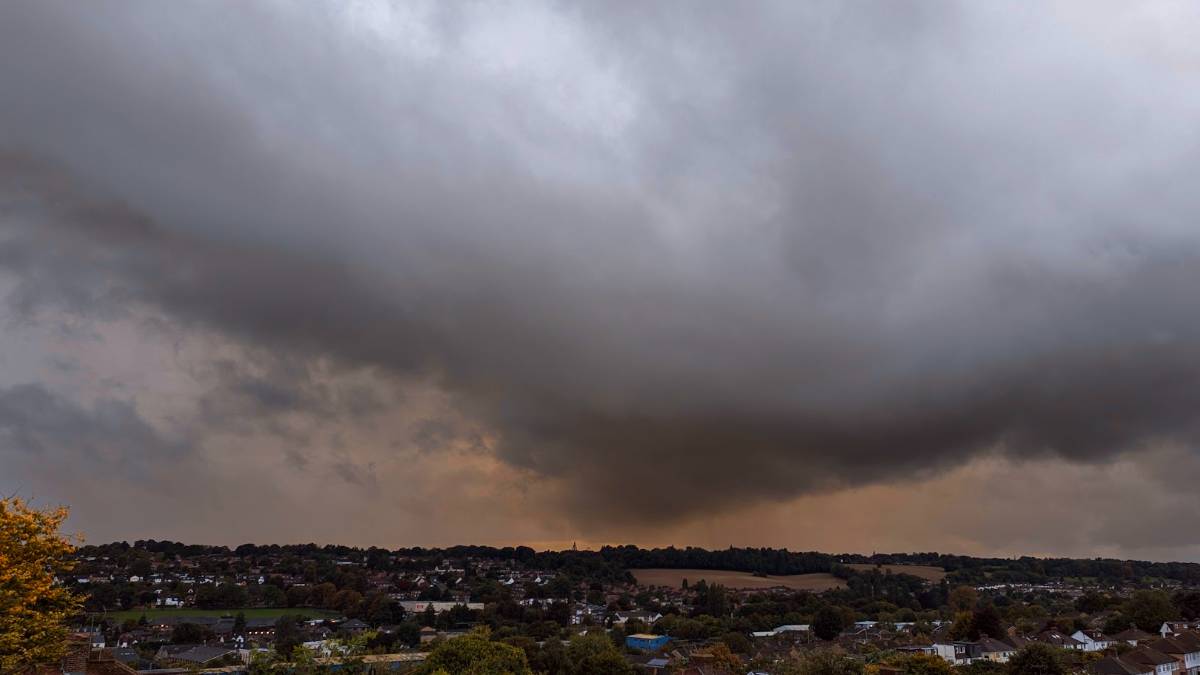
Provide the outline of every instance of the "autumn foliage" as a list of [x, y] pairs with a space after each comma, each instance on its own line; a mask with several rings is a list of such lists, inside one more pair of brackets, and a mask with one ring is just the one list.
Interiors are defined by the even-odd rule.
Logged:
[[30, 506], [18, 497], [0, 498], [0, 673], [11, 673], [36, 664], [56, 662], [61, 656], [66, 644], [68, 620], [79, 610], [82, 599], [60, 584], [55, 578], [71, 569], [70, 554], [75, 550], [72, 541], [58, 531], [67, 516], [67, 509], [62, 507], [43, 511]]

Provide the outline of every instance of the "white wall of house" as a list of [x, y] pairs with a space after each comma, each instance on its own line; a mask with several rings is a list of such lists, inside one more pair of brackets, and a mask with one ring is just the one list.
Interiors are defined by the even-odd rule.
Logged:
[[937, 655], [941, 657], [948, 662], [952, 664], [957, 664], [954, 645], [937, 643], [931, 646], [935, 649]]
[[1081, 649], [1088, 652], [1095, 651], [1103, 651], [1109, 647], [1110, 643], [1106, 641], [1096, 641], [1082, 631], [1077, 631], [1070, 636], [1081, 643]]

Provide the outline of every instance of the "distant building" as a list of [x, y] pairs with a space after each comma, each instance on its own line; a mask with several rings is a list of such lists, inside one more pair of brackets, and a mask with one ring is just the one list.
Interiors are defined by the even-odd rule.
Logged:
[[1005, 663], [1016, 653], [1017, 648], [1009, 643], [986, 636], [977, 641], [981, 651], [980, 658], [990, 661], [1001, 663]]
[[656, 651], [666, 645], [670, 638], [664, 635], [640, 634], [626, 636], [626, 646], [632, 648], [650, 651]]
[[1098, 630], [1078, 630], [1070, 636], [1081, 643], [1083, 651], [1102, 651], [1114, 645], [1118, 641]]
[[1140, 646], [1120, 656], [1121, 660], [1127, 663], [1139, 665], [1147, 669], [1154, 668], [1154, 675], [1173, 675], [1180, 670], [1180, 663], [1173, 657], [1145, 646]]
[[1160, 628], [1160, 635], [1165, 638], [1173, 636], [1187, 631], [1200, 629], [1200, 622], [1171, 621], [1164, 622]]
[[459, 604], [470, 610], [483, 610], [485, 603], [475, 602], [455, 602], [418, 600], [420, 601], [400, 601], [399, 605], [408, 613], [413, 614], [422, 613], [432, 606], [435, 613], [440, 613], [448, 611]]
[[1131, 628], [1115, 634], [1110, 637], [1114, 640], [1124, 642], [1135, 647], [1140, 643], [1148, 641], [1155, 637], [1151, 634], [1136, 628]]
[[1063, 649], [1078, 650], [1084, 650], [1084, 644], [1075, 638], [1055, 629], [1051, 628], [1043, 631], [1033, 638], [1036, 641]]
[[622, 625], [631, 620], [639, 620], [648, 625], [656, 622], [662, 618], [661, 613], [645, 610], [633, 610], [631, 611], [619, 611], [615, 613], [613, 620], [613, 625]]
[[1147, 666], [1126, 661], [1118, 657], [1108, 657], [1092, 663], [1089, 667], [1090, 671], [1095, 675], [1153, 675], [1154, 671], [1153, 667]]

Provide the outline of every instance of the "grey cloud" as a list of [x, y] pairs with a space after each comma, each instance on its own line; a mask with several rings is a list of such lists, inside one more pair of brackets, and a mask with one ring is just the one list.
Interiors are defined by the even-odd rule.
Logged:
[[[515, 467], [568, 483], [572, 513], [582, 522], [676, 519], [809, 492], [936, 473], [987, 450], [1097, 462], [1157, 442], [1195, 445], [1200, 380], [1200, 239], [1191, 224], [1200, 206], [1186, 179], [1200, 164], [1185, 134], [1200, 111], [1196, 72], [1153, 52], [1161, 26], [1134, 16], [1074, 24], [970, 4], [934, 14], [918, 5], [848, 6], [841, 3], [697, 9], [668, 4], [649, 10], [531, 4], [520, 10], [438, 9], [412, 21], [388, 13], [351, 22], [330, 5], [254, 8], [229, 27], [215, 4], [111, 6], [102, 12], [67, 3], [11, 3], [0, 11], [0, 86], [14, 94], [0, 112], [0, 143], [16, 148], [0, 165], [6, 194], [0, 264], [23, 282], [13, 302], [116, 315], [134, 303], [155, 307], [182, 324], [213, 328], [301, 363], [322, 359], [437, 383], [469, 418], [495, 431], [497, 456]], [[234, 375], [226, 418], [325, 405], [301, 374]], [[432, 427], [416, 439], [428, 446], [446, 435]], [[339, 463], [347, 482], [361, 474]]]
[[10, 461], [18, 457], [52, 455], [99, 468], [125, 472], [140, 473], [146, 463], [177, 459], [187, 454], [191, 448], [186, 441], [169, 438], [149, 424], [129, 402], [116, 399], [101, 399], [86, 407], [62, 397], [37, 384], [27, 384], [0, 389], [0, 452], [9, 456]]
[[205, 391], [198, 399], [199, 415], [195, 423], [208, 428], [224, 429], [251, 428], [266, 423], [279, 432], [278, 420], [280, 416], [297, 413], [323, 420], [362, 420], [387, 410], [390, 397], [363, 384], [336, 381], [335, 376], [341, 372], [317, 360], [300, 358], [287, 353], [274, 353], [264, 349], [253, 349], [240, 358], [220, 358], [190, 366], [189, 373]]

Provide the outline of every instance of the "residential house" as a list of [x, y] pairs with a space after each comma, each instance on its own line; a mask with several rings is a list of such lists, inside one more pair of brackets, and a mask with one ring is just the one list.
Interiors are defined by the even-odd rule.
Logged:
[[1195, 675], [1200, 668], [1200, 639], [1194, 633], [1181, 633], [1169, 638], [1162, 638], [1149, 642], [1146, 646], [1175, 658], [1179, 665], [1179, 675]]
[[1200, 633], [1194, 632], [1183, 632], [1174, 636], [1172, 640], [1186, 649], [1185, 656], [1185, 661], [1186, 675], [1200, 675]]
[[922, 653], [932, 653], [923, 649], [933, 649], [932, 654], [939, 656], [951, 664], [958, 664], [955, 646], [952, 642], [936, 642], [926, 647], [922, 648]]
[[775, 637], [780, 635], [791, 634], [797, 636], [807, 634], [810, 630], [810, 624], [789, 624], [779, 626], [767, 631], [757, 631], [751, 633], [752, 637], [766, 638], [767, 637]]
[[1078, 641], [1082, 646], [1082, 650], [1087, 652], [1098, 651], [1102, 651], [1114, 645], [1117, 641], [1099, 630], [1090, 629], [1077, 631], [1070, 636]]
[[904, 653], [913, 654], [938, 655], [939, 653], [936, 645], [906, 645], [896, 647], [895, 651]]
[[968, 665], [976, 660], [983, 658], [981, 645], [977, 642], [957, 641], [952, 643], [954, 650], [954, 659], [953, 663], [957, 665]]
[[980, 649], [980, 658], [989, 661], [1001, 663], [1006, 663], [1012, 655], [1018, 651], [1016, 647], [1006, 642], [996, 639], [990, 637], [984, 636], [978, 642]]
[[1200, 622], [1170, 621], [1163, 623], [1159, 630], [1160, 636], [1166, 638], [1187, 631], [1191, 631], [1200, 629]]
[[1083, 643], [1071, 636], [1053, 627], [1044, 630], [1034, 638], [1035, 641], [1040, 642], [1064, 649], [1079, 650], [1083, 650]]
[[1180, 669], [1180, 664], [1174, 657], [1143, 645], [1136, 648], [1122, 655], [1120, 660], [1154, 669], [1154, 675], [1177, 675]]
[[605, 607], [601, 605], [587, 604], [578, 604], [573, 608], [571, 618], [571, 623], [577, 625], [583, 624], [589, 621], [593, 623], [601, 623], [607, 611]]
[[1007, 635], [1003, 638], [1003, 641], [1013, 646], [1017, 650], [1019, 650], [1035, 641], [1018, 634], [1014, 629], [1010, 629]]
[[646, 610], [634, 610], [630, 611], [618, 611], [614, 614], [613, 625], [623, 625], [630, 620], [639, 620], [648, 625], [652, 625], [663, 617], [660, 613]]
[[274, 640], [277, 620], [272, 618], [260, 618], [257, 617], [245, 619], [245, 626], [244, 637], [248, 640], [254, 642], [269, 642]]
[[448, 611], [457, 605], [465, 605], [468, 610], [484, 610], [484, 603], [478, 602], [426, 601], [428, 600], [420, 600], [418, 601], [402, 601], [399, 603], [406, 613], [413, 614], [422, 613], [432, 606], [435, 613], [440, 613]]
[[1154, 639], [1154, 635], [1141, 630], [1135, 627], [1132, 627], [1111, 636], [1111, 640], [1125, 642], [1132, 646], [1136, 646], [1144, 642]]
[[1152, 666], [1146, 666], [1117, 657], [1107, 657], [1092, 663], [1088, 668], [1093, 675], [1154, 675], [1154, 670]]
[[82, 638], [86, 638], [93, 649], [103, 649], [106, 645], [105, 638], [103, 632], [96, 630], [87, 629], [76, 634]]
[[171, 667], [210, 667], [218, 664], [230, 657], [240, 658], [236, 649], [213, 645], [169, 645], [161, 648], [155, 657], [155, 661], [162, 666]]
[[135, 670], [139, 669], [141, 662], [141, 658], [137, 649], [132, 647], [118, 647], [110, 650], [110, 653], [114, 660], [125, 664]]

